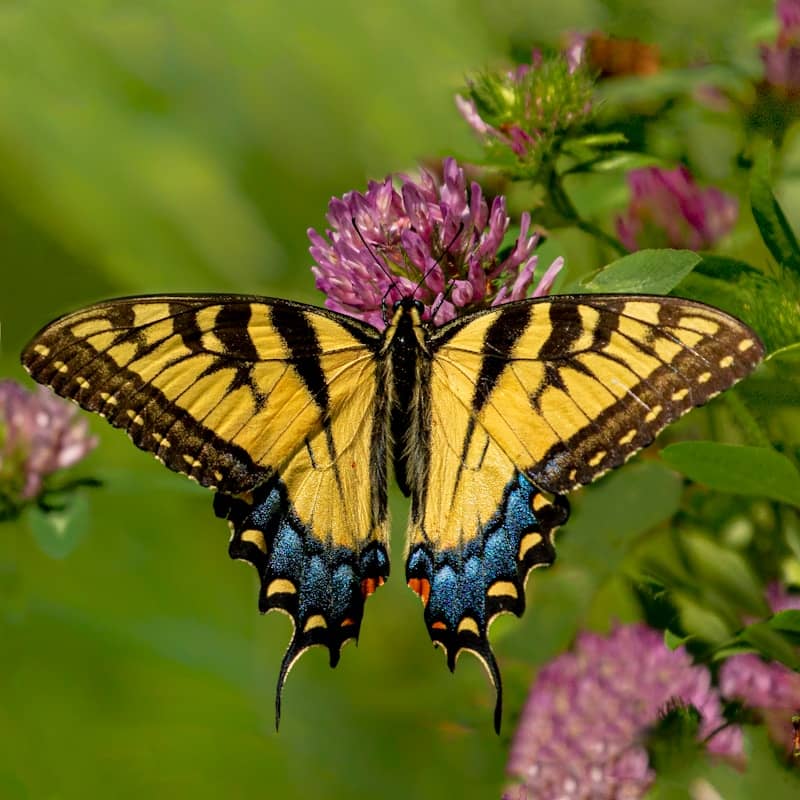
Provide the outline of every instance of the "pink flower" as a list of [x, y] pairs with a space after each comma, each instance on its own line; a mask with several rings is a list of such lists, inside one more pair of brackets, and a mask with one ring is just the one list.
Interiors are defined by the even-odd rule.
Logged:
[[35, 499], [42, 491], [45, 478], [55, 472], [73, 465], [86, 456], [97, 444], [97, 439], [89, 434], [86, 420], [77, 416], [77, 407], [53, 394], [51, 390], [41, 386], [31, 392], [12, 380], [0, 380], [0, 493], [12, 506]]
[[701, 715], [699, 739], [711, 737], [706, 744], [711, 753], [736, 759], [742, 755], [741, 729], [724, 724], [718, 692], [712, 687], [710, 673], [705, 667], [694, 665], [683, 647], [673, 651], [664, 646], [662, 634], [641, 624], [618, 626], [609, 636], [581, 633], [572, 652], [557, 657], [540, 671], [522, 713], [509, 756], [508, 771], [517, 781], [507, 791], [503, 800], [554, 800], [562, 798], [642, 798], [655, 778], [643, 742], [644, 734], [658, 722], [660, 713], [672, 702], [694, 706]]
[[780, 29], [778, 39], [778, 43], [788, 44], [796, 42], [800, 39], [800, 0], [778, 0], [776, 10], [780, 25]]
[[583, 67], [585, 59], [584, 41], [576, 37], [569, 44], [564, 54], [546, 57], [534, 49], [530, 64], [522, 64], [512, 69], [478, 76], [469, 82], [463, 95], [456, 95], [455, 100], [459, 112], [479, 137], [489, 152], [507, 161], [509, 149], [516, 158], [517, 167], [527, 174], [536, 172], [546, 154], [557, 152], [559, 139], [584, 126], [592, 113], [593, 80], [588, 70]]
[[738, 216], [738, 203], [735, 198], [714, 187], [703, 189], [697, 186], [688, 170], [682, 166], [672, 170], [650, 167], [633, 170], [627, 176], [631, 197], [628, 209], [616, 219], [616, 228], [619, 239], [630, 250], [658, 247], [686, 248], [695, 250], [709, 248], [730, 231]]
[[760, 53], [764, 68], [766, 82], [777, 94], [793, 98], [800, 90], [800, 0], [779, 0], [776, 10], [780, 25], [779, 33], [775, 44], [761, 44]]
[[787, 96], [793, 95], [800, 90], [800, 47], [793, 45], [783, 47], [779, 45], [760, 45], [760, 53], [764, 68], [766, 82], [775, 90]]
[[[313, 229], [308, 229], [317, 288], [326, 294], [326, 307], [360, 318], [382, 330], [385, 326], [386, 308], [407, 295], [415, 297], [425, 305], [424, 318], [440, 324], [471, 311], [526, 297], [533, 283], [539, 259], [534, 252], [539, 235], [529, 235], [530, 215], [522, 213], [519, 233], [510, 252], [502, 258], [500, 254], [510, 222], [503, 196], [494, 197], [490, 207], [476, 182], [468, 188], [464, 172], [453, 159], [445, 159], [442, 184], [424, 170], [418, 182], [401, 176], [396, 187], [391, 175], [382, 182], [371, 182], [365, 194], [354, 191], [330, 201], [327, 218], [331, 227], [322, 235]], [[557, 258], [538, 281], [532, 296], [546, 295], [564, 261]]]

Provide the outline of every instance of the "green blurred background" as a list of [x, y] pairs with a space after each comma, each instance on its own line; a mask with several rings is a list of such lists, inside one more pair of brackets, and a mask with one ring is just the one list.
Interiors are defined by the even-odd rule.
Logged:
[[[22, 379], [18, 350], [41, 325], [63, 312], [109, 296], [160, 291], [254, 292], [320, 303], [310, 275], [306, 227], [322, 228], [328, 199], [426, 157], [478, 152], [451, 99], [466, 73], [496, 61], [514, 43], [558, 41], [564, 31], [598, 29], [658, 42], [678, 60], [725, 57], [774, 31], [773, 2], [737, 4], [737, 25], [731, 25], [730, 0], [618, 2], [574, 0], [496, 2], [408, 0], [398, 4], [169, 1], [0, 2], [0, 271], [1, 375]], [[492, 692], [477, 662], [464, 658], [453, 677], [429, 642], [418, 603], [401, 578], [405, 502], [394, 495], [394, 578], [369, 601], [358, 649], [347, 648], [335, 673], [320, 649], [301, 660], [288, 680], [280, 735], [273, 730], [273, 684], [291, 630], [285, 617], [257, 615], [257, 579], [251, 567], [227, 559], [227, 526], [212, 515], [210, 495], [131, 447], [125, 436], [92, 419], [102, 444], [81, 471], [102, 478], [106, 488], [92, 493], [89, 532], [64, 559], [45, 556], [23, 524], [4, 525], [0, 537], [0, 798], [144, 797], [270, 797], [497, 798], [511, 733], [534, 668], [567, 646], [579, 624], [607, 625], [610, 613], [625, 618], [625, 605], [609, 575], [624, 553], [593, 545], [598, 519], [620, 508], [631, 509], [635, 531], [669, 518], [678, 504], [679, 479], [656, 463], [633, 465], [606, 480], [603, 496], [579, 498], [555, 567], [530, 580], [528, 612], [522, 621], [502, 619], [492, 632], [507, 688], [504, 732], [498, 738], [491, 729]], [[718, 767], [718, 786], [760, 787], [764, 776]], [[573, 264], [582, 258], [586, 243], [566, 237], [563, 244]], [[617, 523], [602, 543], [626, 536]]]

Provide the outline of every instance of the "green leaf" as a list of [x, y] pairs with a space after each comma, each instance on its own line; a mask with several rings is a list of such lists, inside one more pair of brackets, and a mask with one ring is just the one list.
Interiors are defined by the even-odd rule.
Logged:
[[682, 636], [667, 628], [664, 632], [664, 643], [667, 648], [673, 651], [684, 645], [691, 637], [686, 636]]
[[732, 604], [753, 614], [762, 615], [768, 613], [761, 586], [756, 579], [747, 562], [739, 553], [721, 545], [710, 537], [696, 533], [682, 535], [680, 540], [685, 556], [691, 565], [693, 574], [702, 586], [704, 596], [709, 597], [713, 594]]
[[562, 175], [591, 172], [596, 173], [603, 173], [624, 171], [626, 172], [631, 170], [662, 163], [660, 159], [645, 153], [625, 152], [617, 152], [596, 156], [572, 166], [564, 171]]
[[715, 490], [751, 496], [761, 496], [800, 507], [800, 473], [790, 460], [771, 448], [734, 445], [703, 441], [677, 443], [664, 448], [660, 454], [663, 461], [686, 476]]
[[63, 506], [49, 511], [34, 505], [26, 509], [24, 516], [36, 542], [42, 551], [52, 558], [61, 559], [70, 554], [86, 534], [89, 527], [89, 500], [84, 492], [73, 492], [63, 496]]
[[738, 280], [742, 275], [764, 276], [761, 272], [746, 262], [726, 256], [715, 254], [703, 254], [701, 261], [694, 272], [724, 281], [731, 282]]
[[793, 366], [800, 364], [800, 343], [796, 342], [776, 350], [768, 355], [765, 360], [770, 361], [784, 361]]
[[778, 612], [772, 616], [769, 623], [772, 628], [786, 634], [794, 635], [800, 636], [800, 610], [791, 609]]
[[594, 293], [609, 292], [655, 294], [665, 294], [669, 292], [701, 262], [701, 256], [689, 250], [646, 249], [625, 256], [613, 262], [593, 276], [584, 286], [585, 291]]
[[794, 670], [800, 670], [800, 657], [793, 646], [788, 642], [786, 638], [773, 628], [769, 622], [758, 622], [744, 628], [738, 636], [739, 640], [749, 643], [763, 656], [770, 660], [779, 661]]
[[734, 656], [745, 654], [751, 654], [757, 651], [753, 646], [745, 642], [739, 641], [732, 643], [727, 643], [713, 651], [711, 655], [711, 661], [716, 663], [724, 661]]
[[610, 131], [612, 132], [596, 133], [581, 137], [571, 140], [570, 144], [589, 147], [612, 147], [627, 144], [628, 140], [624, 133], [617, 131]]
[[674, 591], [671, 596], [678, 613], [681, 627], [689, 636], [708, 642], [721, 644], [729, 640], [734, 631], [729, 621], [720, 614], [708, 607], [705, 603], [683, 591]]
[[800, 275], [800, 249], [796, 238], [771, 189], [771, 149], [764, 147], [757, 155], [751, 172], [750, 193], [750, 200], [753, 214], [764, 241], [777, 263]]

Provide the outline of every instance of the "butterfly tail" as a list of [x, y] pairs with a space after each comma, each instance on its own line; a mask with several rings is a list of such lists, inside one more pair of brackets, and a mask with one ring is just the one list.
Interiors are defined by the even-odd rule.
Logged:
[[389, 577], [389, 565], [385, 547], [375, 540], [358, 551], [345, 546], [334, 547], [313, 537], [296, 516], [280, 482], [275, 480], [248, 495], [237, 497], [221, 494], [215, 496], [214, 508], [217, 515], [228, 519], [232, 530], [229, 552], [232, 558], [246, 561], [255, 567], [260, 577], [259, 610], [264, 613], [277, 609], [291, 618], [294, 630], [279, 671], [276, 695], [276, 729], [280, 719], [282, 690], [291, 668], [306, 651], [315, 646], [325, 647], [329, 653], [331, 668], [337, 665], [343, 644], [358, 638], [366, 598]]
[[502, 700], [503, 696], [501, 676], [497, 662], [488, 640], [488, 631], [484, 631], [482, 635], [468, 632], [461, 632], [459, 641], [452, 641], [446, 644], [439, 638], [431, 636], [435, 645], [442, 646], [445, 650], [449, 670], [454, 672], [458, 656], [465, 650], [471, 652], [480, 662], [484, 668], [495, 690], [494, 728], [496, 733], [499, 734], [502, 720]]
[[502, 504], [493, 518], [460, 548], [436, 550], [422, 537], [410, 550], [406, 566], [407, 582], [423, 601], [425, 622], [433, 644], [445, 650], [448, 667], [453, 671], [461, 651], [471, 652], [482, 663], [496, 691], [494, 723], [499, 734], [502, 711], [502, 684], [499, 669], [488, 638], [488, 629], [499, 614], [510, 613], [521, 616], [525, 608], [525, 581], [532, 568], [551, 564], [555, 557], [552, 532], [567, 520], [569, 512], [567, 501], [559, 495], [549, 499], [518, 472], [507, 486]]

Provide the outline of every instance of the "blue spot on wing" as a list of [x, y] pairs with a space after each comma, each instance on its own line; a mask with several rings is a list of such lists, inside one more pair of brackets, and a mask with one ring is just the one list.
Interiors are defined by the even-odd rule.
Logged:
[[[509, 612], [520, 616], [525, 608], [524, 582], [531, 567], [553, 563], [555, 555], [551, 533], [568, 519], [568, 506], [565, 498], [557, 497], [550, 501], [520, 473], [516, 473], [505, 489], [502, 502], [490, 521], [476, 532], [473, 538], [458, 549], [436, 550], [427, 544], [419, 544], [410, 551], [406, 565], [407, 581], [425, 602], [425, 621], [432, 641], [445, 649], [449, 666], [452, 670], [460, 650], [470, 650], [484, 663], [497, 689], [497, 703], [495, 711], [495, 726], [499, 729], [502, 699], [500, 675], [488, 639], [488, 629], [492, 619], [500, 613]], [[524, 539], [529, 534], [539, 534], [531, 540]], [[527, 547], [520, 551], [524, 540]]]
[[[358, 638], [366, 597], [389, 576], [389, 561], [384, 545], [376, 541], [357, 551], [344, 547], [332, 547], [321, 541], [297, 518], [281, 481], [274, 480], [253, 492], [252, 500], [217, 494], [215, 498], [216, 515], [229, 519], [233, 532], [229, 547], [230, 557], [248, 561], [257, 569], [260, 579], [259, 608], [263, 613], [277, 608], [289, 614], [294, 622], [294, 632], [281, 666], [276, 697], [276, 725], [279, 720], [282, 687], [289, 670], [300, 655], [315, 644], [329, 649], [331, 667], [338, 662], [342, 645], [349, 640]], [[262, 534], [265, 551], [254, 540], [254, 532]]]

